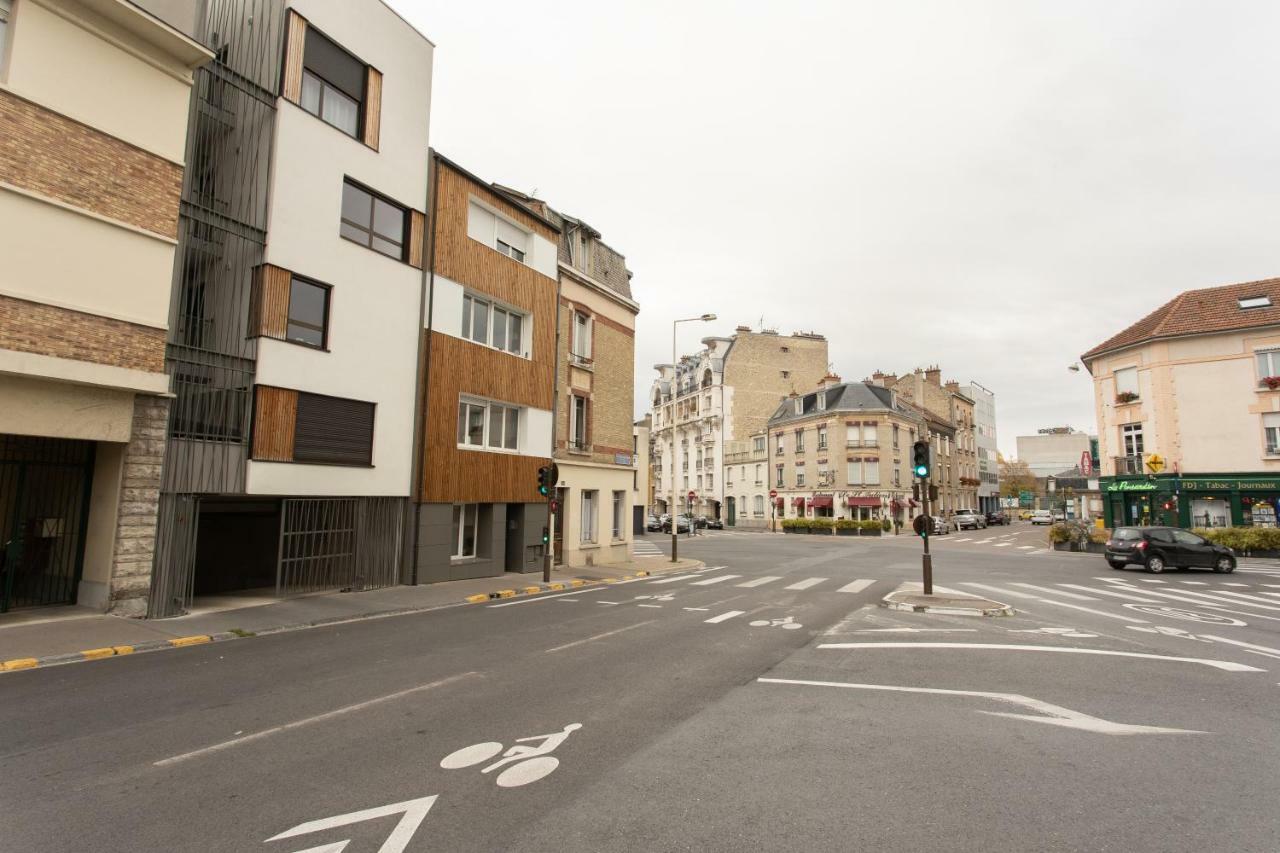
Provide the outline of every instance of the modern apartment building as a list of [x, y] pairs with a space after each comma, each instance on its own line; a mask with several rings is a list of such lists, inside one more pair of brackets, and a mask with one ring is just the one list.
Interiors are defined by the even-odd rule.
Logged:
[[180, 614], [196, 595], [251, 589], [284, 594], [390, 585], [400, 579], [411, 488], [425, 285], [424, 264], [432, 44], [380, 0], [216, 0], [194, 5], [151, 0], [156, 10], [185, 14], [196, 38], [217, 55], [196, 76], [170, 318], [167, 365], [174, 379], [149, 615]]
[[423, 351], [420, 443], [410, 579], [417, 583], [542, 570], [544, 554], [542, 531], [548, 524], [547, 500], [538, 494], [538, 469], [551, 461], [555, 392], [559, 225], [434, 151], [431, 158], [426, 336]]
[[748, 449], [751, 438], [763, 431], [780, 398], [797, 390], [815, 387], [828, 370], [828, 342], [822, 335], [805, 332], [782, 337], [772, 330], [752, 331], [749, 327], [739, 326], [732, 337], [710, 337], [703, 340], [704, 350], [681, 358], [677, 364], [655, 364], [658, 374], [650, 393], [655, 441], [654, 478], [656, 511], [667, 513], [674, 483], [677, 511], [723, 519], [728, 496], [721, 473], [727, 453], [738, 454]]
[[1107, 524], [1174, 524], [1186, 527], [1276, 526], [1280, 501], [1280, 278], [1183, 292], [1142, 319], [1081, 356], [1094, 381], [1104, 516]]
[[780, 402], [767, 425], [765, 444], [770, 450], [771, 486], [776, 493], [773, 515], [780, 519], [813, 517], [870, 520], [896, 518], [905, 524], [912, 514], [911, 445], [924, 432], [926, 420], [893, 389], [869, 383], [843, 383], [838, 376], [828, 374], [814, 392], [791, 395]]
[[876, 372], [870, 381], [896, 390], [899, 398], [911, 404], [925, 419], [929, 437], [935, 444], [936, 462], [933, 480], [939, 491], [939, 499], [932, 508], [935, 514], [946, 515], [957, 510], [978, 508], [977, 491], [980, 484], [975, 426], [975, 401], [960, 392], [959, 382], [953, 381], [941, 382], [941, 368], [933, 366], [898, 377]]
[[630, 560], [633, 533], [632, 511], [637, 468], [633, 436], [635, 320], [640, 308], [631, 295], [631, 273], [622, 254], [603, 241], [601, 233], [581, 219], [562, 214], [543, 201], [508, 188], [501, 188], [504, 193], [559, 227], [557, 268], [559, 275], [559, 331], [556, 380], [557, 396], [554, 456], [559, 474], [553, 532], [556, 564], [579, 566]]
[[974, 401], [974, 440], [977, 457], [977, 509], [983, 512], [994, 512], [1000, 510], [1000, 492], [995, 393], [976, 382], [971, 381], [968, 385], [961, 385], [959, 389], [962, 395]]
[[169, 399], [165, 355], [180, 198], [187, 162], [184, 149], [193, 72], [213, 56], [197, 42], [130, 3], [92, 0], [0, 0], [0, 609], [76, 603], [129, 616], [146, 611]]

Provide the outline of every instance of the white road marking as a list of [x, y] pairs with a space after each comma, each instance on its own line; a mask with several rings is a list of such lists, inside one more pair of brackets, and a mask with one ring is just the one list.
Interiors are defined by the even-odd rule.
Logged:
[[[407, 847], [413, 836], [439, 795], [433, 795], [417, 799], [307, 822], [265, 840], [269, 842], [303, 835], [384, 817], [403, 812], [403, 816], [380, 847], [377, 853], [402, 853]], [[341, 853], [349, 843], [349, 839], [312, 848], [298, 853]]]
[[1138, 580], [1142, 582], [1148, 583], [1159, 584], [1166, 582], [1160, 579], [1146, 578], [1139, 578]]
[[980, 589], [1002, 595], [1025, 599], [1038, 600], [1039, 596], [1030, 594], [972, 582], [963, 582], [959, 585]]
[[983, 544], [988, 543], [994, 541], [994, 537], [990, 537], [992, 538], [988, 538], [976, 541], [976, 544]]
[[[567, 596], [588, 594], [600, 591], [608, 587], [601, 586], [594, 589], [579, 590], [551, 595], [543, 594], [524, 597], [498, 604], [489, 604], [487, 608], [497, 608], [513, 606], [561, 598]], [[613, 587], [634, 582], [625, 580], [612, 585]]]
[[1235, 587], [1242, 587], [1246, 588], [1250, 585], [1244, 583], [1230, 582], [1222, 582], [1220, 586]]
[[1064, 591], [1059, 589], [1039, 586], [1021, 582], [1014, 582], [1012, 585], [1017, 587], [1030, 589], [1062, 596], [1077, 600], [1090, 601], [1097, 601], [1098, 599], [1092, 597]]
[[193, 758], [223, 750], [246, 743], [262, 739], [274, 734], [321, 722], [448, 684], [480, 674], [476, 670], [447, 677], [436, 681], [343, 707], [317, 715], [297, 720], [181, 754], [153, 762], [153, 766], [160, 767], [176, 764]]
[[1180, 583], [1188, 585], [1203, 586], [1208, 586], [1207, 582], [1201, 581], [1196, 581], [1182, 580], [1178, 582]]
[[1137, 623], [1146, 623], [1147, 620], [1138, 619], [1133, 617], [1110, 613], [1082, 606], [1054, 600], [1039, 598], [1039, 602], [1055, 605], [1123, 621]]
[[1226, 597], [1229, 593], [1208, 593], [1190, 590], [1179, 590], [1179, 595], [1168, 592], [1149, 591], [1144, 594], [1206, 606], [1211, 606], [1214, 602], [1236, 606], [1246, 606], [1263, 610], [1274, 611], [1280, 611], [1280, 606], [1275, 606], [1275, 603], [1262, 604], [1249, 602]]
[[972, 537], [967, 537], [965, 538], [958, 538], [951, 541], [955, 542], [964, 542], [973, 541]]
[[995, 547], [1009, 547], [1014, 543], [1008, 542], [999, 542], [992, 546]]
[[710, 608], [704, 607], [684, 607], [683, 610], [688, 611], [709, 611]]
[[1169, 618], [1222, 626], [1233, 626], [1240, 627], [1247, 626], [1245, 622], [1215, 613], [1207, 613], [1162, 605], [1125, 604], [1124, 607], [1161, 618]]
[[1263, 584], [1261, 585], [1269, 588], [1273, 588], [1280, 589], [1280, 584]]
[[782, 576], [765, 576], [736, 585], [741, 588], [752, 588], [757, 587], [782, 579]]
[[817, 585], [827, 580], [825, 577], [812, 577], [784, 587], [787, 590], [804, 590]]
[[872, 585], [877, 581], [874, 579], [858, 579], [838, 589], [837, 592], [848, 593], [859, 593]]
[[708, 579], [694, 582], [690, 585], [707, 586], [742, 577], [739, 575], [730, 574], [713, 577]]
[[977, 632], [978, 629], [968, 628], [963, 629], [949, 628], [925, 628], [903, 627], [896, 627], [894, 628], [866, 629], [861, 629], [850, 632], [855, 634], [870, 633], [922, 633], [967, 632]]
[[[1061, 586], [1092, 592], [1099, 595], [1103, 595], [1137, 603], [1158, 604], [1160, 600], [1151, 598], [1144, 598], [1139, 595], [1134, 595], [1096, 588], [1073, 584], [1065, 584], [1058, 584]], [[1136, 590], [1136, 592], [1141, 592], [1141, 590]]]
[[1280, 649], [1276, 649], [1259, 645], [1251, 644], [1212, 635], [1200, 635], [1207, 639], [1259, 652], [1264, 654], [1271, 653], [1275, 655], [1280, 655]]
[[602, 605], [615, 606], [619, 605], [621, 602], [598, 600], [597, 603]]
[[649, 581], [649, 584], [654, 585], [673, 583], [681, 581], [687, 580], [693, 575], [682, 575], [664, 578], [657, 580]]
[[1021, 651], [1032, 651], [1124, 657], [1199, 664], [1231, 672], [1260, 672], [1265, 670], [1233, 662], [1132, 652], [1060, 646], [1048, 646], [1009, 644], [979, 643], [891, 642], [887, 643], [833, 643], [819, 644], [818, 649], [971, 649]]
[[545, 653], [552, 653], [567, 649], [619, 634], [654, 622], [657, 620], [647, 620], [640, 623], [636, 623], [628, 626], [599, 634], [586, 638], [574, 641], [563, 645], [547, 649]]
[[717, 624], [744, 614], [746, 611], [736, 610], [732, 610], [708, 619], [704, 620], [705, 623], [713, 624]]
[[932, 688], [768, 678], [760, 677], [757, 681], [765, 683], [898, 692], [907, 693], [975, 697], [1011, 704], [1035, 711], [1039, 715], [983, 711], [981, 713], [1021, 720], [1062, 726], [1106, 735], [1205, 733], [1200, 731], [1118, 723], [1091, 716], [1077, 711], [1017, 694]]
[[1225, 590], [1215, 590], [1216, 594], [1224, 598], [1239, 599], [1242, 604], [1247, 601], [1251, 601], [1263, 603], [1271, 605], [1280, 605], [1280, 603], [1268, 598]]
[[644, 603], [636, 605], [639, 607], [661, 609], [663, 605], [649, 604], [642, 604]]

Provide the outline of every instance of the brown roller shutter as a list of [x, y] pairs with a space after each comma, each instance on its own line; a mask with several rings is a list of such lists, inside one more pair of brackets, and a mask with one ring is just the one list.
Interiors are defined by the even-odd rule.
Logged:
[[363, 141], [376, 151], [379, 147], [380, 137], [380, 124], [382, 81], [382, 76], [380, 72], [372, 67], [367, 67], [366, 72], [363, 137]]
[[413, 266], [419, 269], [423, 269], [425, 225], [425, 215], [417, 210], [409, 210], [408, 262]]
[[251, 295], [249, 337], [263, 336], [285, 340], [287, 330], [291, 280], [291, 272], [278, 267], [264, 264], [255, 269]]
[[294, 453], [296, 415], [299, 397], [297, 391], [267, 386], [256, 386], [252, 449], [252, 458], [256, 460], [285, 462], [293, 461]]
[[284, 98], [296, 104], [300, 104], [301, 99], [304, 57], [307, 27], [307, 21], [291, 9], [287, 14], [286, 35], [283, 71], [281, 85], [281, 93]]
[[298, 396], [293, 452], [293, 461], [302, 463], [356, 465], [371, 465], [375, 403], [303, 393]]

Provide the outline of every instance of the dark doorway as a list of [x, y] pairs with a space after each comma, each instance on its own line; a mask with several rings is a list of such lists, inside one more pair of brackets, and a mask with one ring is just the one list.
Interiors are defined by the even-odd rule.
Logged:
[[553, 565], [560, 565], [563, 561], [563, 545], [565, 514], [565, 508], [568, 492], [567, 488], [556, 488], [556, 494], [554, 520], [553, 555]]
[[506, 571], [522, 571], [524, 554], [524, 525], [525, 505], [521, 503], [511, 503], [507, 505], [506, 515], [505, 556], [504, 567]]
[[194, 581], [194, 595], [199, 596], [249, 590], [269, 590], [273, 595], [276, 589], [280, 542], [280, 502], [276, 500], [245, 500], [205, 498], [200, 501]]

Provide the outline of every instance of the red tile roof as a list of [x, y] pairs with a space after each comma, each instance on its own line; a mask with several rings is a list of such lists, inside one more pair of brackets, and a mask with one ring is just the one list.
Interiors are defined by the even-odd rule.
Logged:
[[[1280, 325], [1280, 277], [1258, 281], [1185, 291], [1152, 313], [1082, 355], [1082, 360], [1087, 361], [1107, 352], [1155, 339], [1194, 334], [1201, 334], [1276, 325]], [[1269, 307], [1241, 309], [1238, 300], [1260, 296], [1268, 296], [1272, 303]]]

